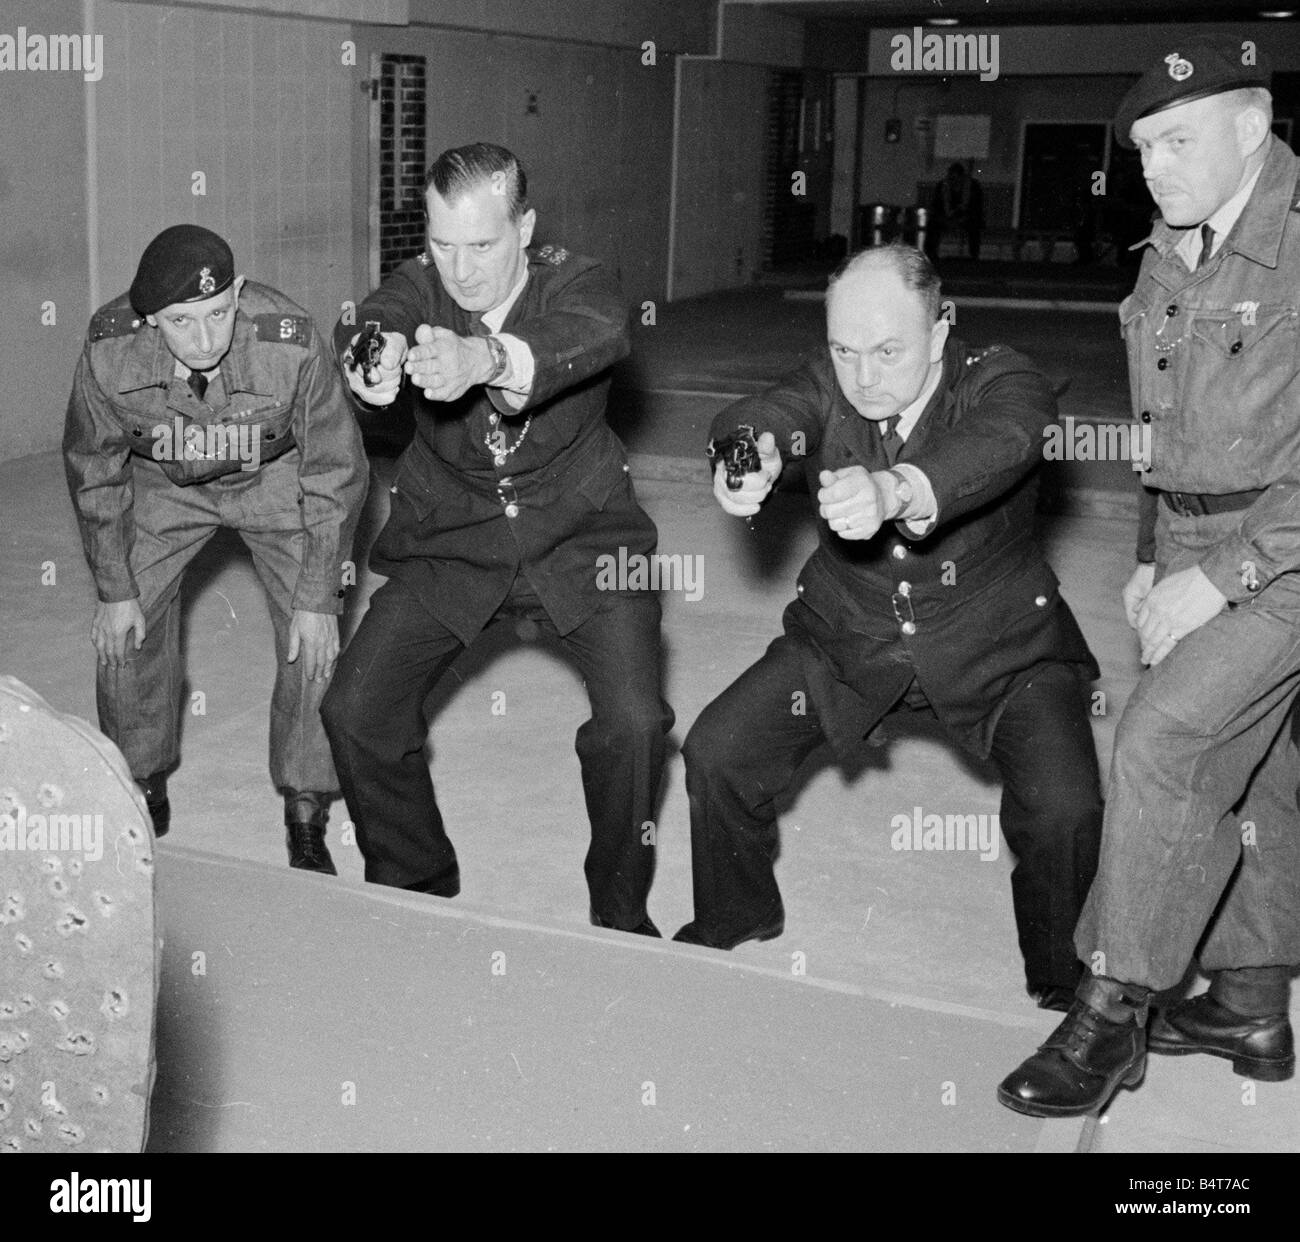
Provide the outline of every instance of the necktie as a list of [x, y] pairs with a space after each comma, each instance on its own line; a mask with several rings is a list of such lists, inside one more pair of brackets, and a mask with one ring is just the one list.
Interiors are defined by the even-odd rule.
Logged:
[[896, 462], [905, 442], [897, 430], [901, 415], [894, 415], [881, 421], [882, 442], [888, 461], [891, 466]]
[[1199, 270], [1211, 257], [1215, 232], [1208, 223], [1204, 223], [1201, 227], [1202, 247], [1196, 263], [1196, 270]]
[[196, 397], [202, 402], [209, 382], [206, 376], [198, 371], [192, 371], [188, 378], [188, 384]]
[[492, 335], [491, 329], [486, 326], [482, 321], [482, 314], [475, 312], [471, 314], [469, 329], [470, 335], [478, 337], [487, 337]]

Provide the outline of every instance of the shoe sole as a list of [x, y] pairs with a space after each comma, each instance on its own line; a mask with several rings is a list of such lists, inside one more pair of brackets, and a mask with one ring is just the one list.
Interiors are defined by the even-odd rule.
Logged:
[[1145, 1056], [1135, 1064], [1107, 1095], [1102, 1101], [1086, 1106], [1047, 1106], [1023, 1100], [1007, 1092], [1000, 1085], [997, 1090], [998, 1101], [1006, 1107], [1021, 1114], [1047, 1119], [1059, 1119], [1101, 1114], [1121, 1088], [1136, 1089], [1142, 1083], [1145, 1073], [1146, 1061]]
[[[16, 822], [25, 823], [22, 848], [4, 849], [0, 906], [0, 1152], [140, 1152], [147, 1140], [149, 1102], [154, 1076], [154, 1029], [160, 958], [154, 899], [154, 853], [147, 808], [118, 749], [84, 721], [55, 711], [36, 693], [12, 677], [0, 678], [0, 825], [17, 840]], [[40, 815], [49, 835], [42, 845], [33, 834]]]
[[1288, 1081], [1295, 1075], [1295, 1058], [1280, 1062], [1272, 1062], [1241, 1056], [1232, 1050], [1204, 1045], [1189, 1046], [1185, 1045], [1171, 1045], [1154, 1042], [1148, 1039], [1148, 1051], [1167, 1056], [1187, 1056], [1200, 1053], [1230, 1060], [1235, 1074], [1256, 1080], [1270, 1082]]

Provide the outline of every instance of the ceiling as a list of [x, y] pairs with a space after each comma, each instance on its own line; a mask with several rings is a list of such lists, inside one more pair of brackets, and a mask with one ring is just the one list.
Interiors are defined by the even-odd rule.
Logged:
[[931, 17], [956, 18], [962, 27], [987, 25], [1099, 24], [1258, 20], [1262, 10], [1295, 10], [1298, 15], [1289, 21], [1300, 22], [1300, 0], [1279, 0], [1275, 3], [1240, 0], [1036, 0], [915, 0], [773, 0], [758, 0], [774, 10], [807, 19], [829, 19], [838, 24], [867, 28], [885, 26], [911, 27]]

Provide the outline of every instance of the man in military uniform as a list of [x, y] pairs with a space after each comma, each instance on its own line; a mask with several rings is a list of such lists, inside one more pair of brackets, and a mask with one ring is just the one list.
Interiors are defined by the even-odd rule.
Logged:
[[[1287, 721], [1300, 684], [1300, 365], [1296, 349], [1300, 271], [1300, 162], [1271, 131], [1269, 72], [1252, 43], [1220, 39], [1175, 42], [1123, 99], [1115, 122], [1119, 139], [1138, 148], [1146, 180], [1163, 218], [1149, 235], [1135, 292], [1121, 306], [1135, 416], [1150, 430], [1136, 569], [1123, 593], [1128, 619], [1140, 635], [1145, 670], [1118, 726], [1098, 876], [1077, 930], [1077, 952], [1090, 969], [1065, 1020], [1044, 1045], [1001, 1084], [998, 1097], [1009, 1107], [1036, 1116], [1090, 1113], [1143, 1075], [1146, 1050], [1175, 1055], [1202, 1052], [1228, 1058], [1240, 1076], [1279, 1081], [1295, 1071], [1288, 979], [1300, 955], [1300, 817], [1296, 808], [1296, 752]], [[1146, 1032], [1148, 997], [1181, 982], [1198, 947], [1210, 990], [1157, 1014]]]
[[934, 266], [916, 249], [896, 245], [860, 252], [833, 277], [827, 295], [828, 350], [772, 389], [728, 407], [713, 420], [712, 435], [725, 439], [746, 425], [758, 435], [759, 464], [732, 492], [721, 464], [715, 472], [714, 495], [728, 514], [754, 515], [783, 470], [801, 466], [820, 515], [818, 548], [803, 569], [783, 629], [762, 658], [706, 708], [684, 742], [692, 831], [695, 918], [675, 938], [720, 948], [781, 934], [785, 913], [772, 869], [777, 840], [775, 799], [789, 786], [802, 761], [825, 739], [845, 758], [890, 711], [935, 714], [965, 751], [994, 761], [1004, 781], [1000, 823], [1018, 860], [1012, 876], [1013, 899], [1030, 992], [1043, 1007], [1065, 1007], [1078, 977], [1070, 936], [1095, 869], [1101, 814], [1098, 768], [1084, 692], [1097, 667], [1033, 535], [1038, 465], [1056, 404], [1045, 380], [1024, 356], [998, 346], [976, 353], [949, 335]]
[[[430, 168], [426, 189], [427, 251], [400, 266], [357, 310], [357, 325], [378, 324], [384, 347], [372, 365], [350, 353], [362, 344], [355, 324], [340, 323], [335, 338], [355, 395], [368, 405], [390, 405], [408, 374], [415, 391], [416, 434], [399, 463], [389, 519], [375, 546], [370, 564], [387, 576], [344, 655], [322, 710], [370, 881], [448, 897], [460, 892], [459, 865], [439, 812], [423, 748], [428, 733], [423, 701], [454, 660], [493, 620], [532, 621], [578, 665], [593, 711], [576, 736], [592, 836], [585, 866], [594, 924], [658, 936], [645, 907], [654, 865], [654, 808], [673, 714], [661, 697], [659, 600], [649, 592], [602, 590], [597, 563], [603, 555], [651, 555], [658, 533], [636, 500], [622, 447], [604, 419], [610, 365], [628, 353], [627, 309], [613, 278], [600, 263], [551, 246], [529, 250], [536, 214], [527, 206], [525, 173], [509, 150], [481, 143], [444, 152]], [[497, 755], [484, 768], [499, 774], [509, 757]]]
[[324, 837], [328, 805], [338, 786], [318, 708], [339, 651], [337, 616], [343, 608], [343, 572], [369, 479], [360, 436], [334, 361], [305, 311], [278, 291], [236, 275], [231, 249], [220, 236], [196, 225], [164, 229], [146, 248], [130, 290], [95, 313], [74, 379], [63, 443], [67, 478], [99, 599], [90, 633], [98, 656], [97, 691], [100, 727], [120, 748], [146, 797], [157, 836], [167, 832], [171, 816], [165, 778], [178, 761], [181, 670], [179, 588], [185, 567], [221, 525], [237, 529], [251, 553], [271, 607], [278, 668], [271, 703], [270, 762], [272, 780], [284, 795], [290, 865], [335, 874]]

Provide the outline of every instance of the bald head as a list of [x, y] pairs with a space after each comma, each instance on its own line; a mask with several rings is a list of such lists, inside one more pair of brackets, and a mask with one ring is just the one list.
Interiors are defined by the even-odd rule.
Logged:
[[949, 324], [940, 318], [939, 279], [928, 259], [912, 247], [890, 246], [860, 252], [842, 266], [828, 286], [827, 305], [828, 344], [841, 392], [860, 415], [876, 422], [902, 412], [919, 396], [941, 362]]

